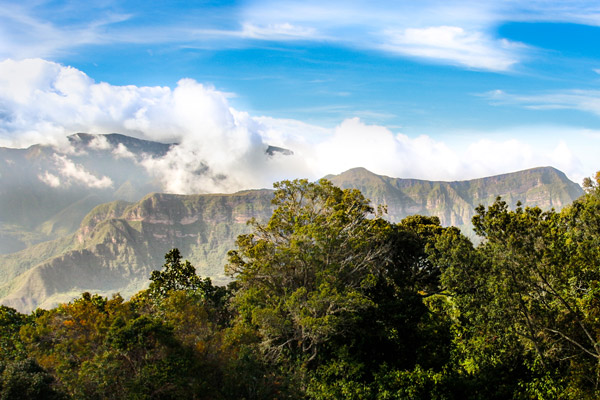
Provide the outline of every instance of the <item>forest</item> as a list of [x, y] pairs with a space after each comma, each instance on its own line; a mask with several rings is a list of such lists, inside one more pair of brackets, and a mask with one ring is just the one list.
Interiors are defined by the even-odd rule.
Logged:
[[471, 241], [456, 227], [443, 227], [437, 217], [414, 215], [396, 224], [385, 221], [385, 207], [372, 207], [359, 190], [338, 188], [326, 180], [311, 183], [305, 179], [275, 183], [274, 212], [267, 223], [251, 221], [252, 233], [239, 236], [225, 269], [233, 281], [225, 288], [197, 275], [195, 269], [175, 248], [167, 254], [162, 268], [151, 273], [149, 287], [127, 300], [116, 293], [111, 299], [88, 293], [55, 308], [22, 314], [9, 307], [0, 306], [0, 399], [487, 399], [591, 399], [600, 398], [600, 173], [584, 182], [585, 195], [559, 212], [509, 205], [499, 197], [491, 207], [478, 207], [472, 221], [478, 239]]

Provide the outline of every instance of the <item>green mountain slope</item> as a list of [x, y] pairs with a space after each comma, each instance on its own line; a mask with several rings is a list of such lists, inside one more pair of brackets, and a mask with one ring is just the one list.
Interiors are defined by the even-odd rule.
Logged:
[[466, 181], [458, 181], [450, 182], [392, 178], [375, 174], [363, 168], [352, 169], [341, 174], [326, 176], [335, 184], [344, 188], [357, 188], [375, 204], [387, 205], [388, 219], [396, 222], [409, 215], [418, 214], [439, 216], [443, 225], [461, 226], [468, 235], [470, 222], [476, 207], [480, 204], [487, 206], [493, 202], [497, 196], [501, 196], [509, 205], [515, 206], [518, 201], [525, 205], [536, 205], [544, 209], [560, 209], [583, 194], [581, 187], [568, 179], [564, 173], [552, 167], [541, 167], [522, 171]]
[[[0, 148], [0, 254], [16, 252], [37, 243], [57, 238], [75, 232], [84, 216], [97, 205], [116, 200], [137, 201], [149, 193], [166, 191], [165, 183], [155, 175], [157, 167], [150, 167], [159, 160], [163, 160], [173, 151], [177, 151], [178, 143], [162, 143], [139, 139], [118, 134], [96, 135], [78, 133], [68, 136], [60, 146], [34, 145], [24, 149]], [[262, 154], [256, 154], [257, 157], [271, 157], [276, 153], [287, 155], [293, 154], [289, 150], [271, 146]], [[207, 176], [213, 173], [205, 164], [199, 163], [204, 166], [193, 172], [197, 176]], [[227, 176], [217, 174], [216, 179], [223, 179]]]
[[[25, 311], [38, 307], [50, 307], [87, 291], [109, 295], [117, 291], [127, 297], [145, 286], [152, 270], [160, 268], [165, 253], [176, 246], [196, 267], [200, 275], [209, 276], [219, 284], [226, 281], [223, 271], [227, 251], [233, 248], [236, 235], [248, 232], [247, 221], [252, 218], [267, 220], [272, 212], [271, 204], [272, 190], [257, 190], [225, 195], [189, 195], [151, 194], [134, 203], [117, 201], [99, 205], [86, 215], [75, 233], [64, 235], [58, 239], [37, 244], [15, 253], [0, 255], [0, 303]], [[499, 194], [512, 206], [519, 200], [525, 205], [538, 205], [544, 208], [562, 208], [584, 193], [578, 185], [568, 180], [563, 173], [553, 168], [544, 167], [486, 178], [454, 182], [435, 182], [379, 176], [359, 167], [336, 176], [328, 176], [337, 186], [360, 189], [375, 204], [387, 205], [389, 220], [396, 221], [413, 214], [438, 215], [444, 225], [458, 225], [468, 232], [474, 209], [478, 204], [490, 204]], [[58, 218], [44, 225], [48, 230], [67, 231], [61, 226], [73, 223], [69, 218]]]
[[229, 195], [192, 195], [150, 194], [137, 203], [114, 202], [98, 206], [84, 218], [80, 228], [73, 234], [57, 240], [42, 243], [18, 252], [0, 257], [0, 264], [5, 272], [0, 278], [0, 294], [3, 304], [23, 310], [52, 306], [59, 302], [67, 301], [84, 291], [88, 291], [106, 294], [120, 292], [124, 295], [131, 295], [146, 285], [149, 273], [163, 264], [164, 254], [175, 246], [194, 264], [201, 275], [210, 276], [217, 282], [224, 283], [223, 267], [227, 251], [232, 248], [237, 235], [250, 231], [246, 223], [251, 217], [266, 221], [272, 212], [270, 201], [273, 193], [269, 190], [241, 192]]
[[[97, 135], [79, 133], [67, 137], [68, 147], [55, 147], [44, 145], [34, 145], [26, 149], [0, 148], [0, 254], [14, 252], [37, 243], [75, 232], [84, 216], [96, 205], [115, 200], [138, 200], [151, 191], [158, 191], [162, 188], [139, 163], [142, 159], [163, 157], [173, 145], [142, 140], [117, 134]], [[100, 185], [92, 180], [105, 179], [108, 184]], [[124, 150], [130, 152], [128, 157], [121, 156]]]

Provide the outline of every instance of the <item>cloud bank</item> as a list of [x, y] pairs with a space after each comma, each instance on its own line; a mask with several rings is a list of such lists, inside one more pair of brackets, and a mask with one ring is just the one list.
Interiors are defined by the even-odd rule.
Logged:
[[[473, 133], [457, 147], [426, 135], [411, 137], [380, 126], [366, 124], [357, 118], [348, 118], [332, 129], [306, 124], [300, 121], [276, 119], [264, 116], [253, 116], [230, 107], [226, 94], [190, 79], [181, 79], [175, 88], [157, 87], [116, 86], [95, 81], [79, 70], [39, 59], [0, 62], [0, 143], [10, 147], [42, 143], [52, 144], [67, 149], [65, 136], [77, 132], [86, 132], [99, 134], [116, 132], [144, 139], [181, 143], [162, 158], [147, 158], [138, 162], [162, 184], [165, 191], [178, 193], [227, 192], [248, 188], [270, 187], [274, 181], [300, 177], [315, 179], [330, 173], [339, 173], [350, 168], [361, 166], [380, 174], [398, 177], [444, 180], [468, 179], [543, 165], [555, 165], [577, 181], [589, 173], [564, 140], [547, 140], [543, 147], [520, 140], [518, 133], [485, 139], [479, 134]], [[79, 168], [67, 159], [58, 157], [56, 163], [61, 175], [44, 174], [39, 178], [51, 186], [71, 181], [101, 188], [113, 184], [107, 177], [96, 177]], [[294, 155], [264, 154], [269, 144], [293, 150]], [[121, 147], [112, 150], [115, 157], [132, 158], [128, 149]], [[99, 139], [94, 145], [100, 149], [108, 146]]]

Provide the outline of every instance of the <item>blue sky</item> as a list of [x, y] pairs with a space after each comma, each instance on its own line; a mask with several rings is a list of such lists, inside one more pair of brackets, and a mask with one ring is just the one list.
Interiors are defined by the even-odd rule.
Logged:
[[[34, 141], [53, 140], [76, 129], [104, 133], [113, 130], [158, 140], [174, 139], [206, 148], [208, 138], [220, 137], [225, 147], [232, 140], [292, 147], [304, 158], [281, 170], [286, 174], [316, 177], [321, 173], [340, 172], [354, 162], [388, 175], [435, 179], [463, 179], [541, 165], [554, 165], [578, 181], [600, 168], [596, 160], [600, 142], [600, 4], [592, 1], [394, 1], [155, 1], [0, 1], [0, 110], [0, 142], [6, 145], [24, 145]], [[194, 127], [211, 120], [212, 136], [172, 118], [184, 77], [204, 91], [185, 99], [195, 105]], [[96, 94], [78, 108], [76, 98], [82, 95], [82, 85]], [[216, 168], [228, 170], [239, 161], [233, 158], [225, 163], [213, 159]], [[372, 143], [387, 143], [395, 151], [379, 151]], [[125, 103], [122, 97], [126, 87], [134, 100]], [[161, 118], [148, 116], [149, 103]], [[237, 155], [248, 158], [250, 144]], [[266, 174], [264, 180], [286, 177]], [[26, 59], [36, 59], [38, 64], [24, 64]], [[28, 102], [19, 93], [30, 93]], [[65, 84], [66, 74], [75, 80]]]

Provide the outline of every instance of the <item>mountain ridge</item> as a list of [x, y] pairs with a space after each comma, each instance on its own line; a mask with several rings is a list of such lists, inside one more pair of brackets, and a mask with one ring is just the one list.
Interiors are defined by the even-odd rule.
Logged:
[[[337, 175], [328, 175], [327, 178], [340, 187], [358, 189], [375, 204], [386, 204], [391, 221], [397, 222], [405, 216], [413, 214], [437, 215], [444, 225], [468, 226], [475, 207], [481, 203], [489, 206], [499, 195], [512, 207], [519, 201], [526, 205], [535, 204], [544, 209], [556, 208], [560, 209], [582, 195], [583, 191], [579, 185], [569, 180], [564, 173], [552, 167], [537, 167], [525, 170], [462, 181], [431, 181], [416, 179], [394, 178], [373, 173], [363, 168], [355, 168]], [[452, 202], [452, 208], [445, 207]]]
[[[76, 231], [47, 242], [43, 242], [15, 253], [0, 256], [0, 261], [4, 274], [0, 281], [0, 303], [28, 312], [37, 307], [53, 307], [56, 303], [66, 301], [84, 291], [96, 292], [107, 296], [115, 292], [131, 295], [146, 285], [151, 271], [160, 267], [165, 253], [173, 247], [179, 248], [183, 256], [196, 266], [199, 274], [210, 277], [218, 283], [224, 283], [228, 280], [223, 274], [227, 251], [233, 248], [237, 235], [251, 231], [246, 222], [253, 217], [266, 222], [272, 212], [272, 189], [242, 191], [231, 194], [208, 194], [182, 195], [162, 193], [152, 193], [135, 202], [115, 201], [98, 205], [83, 218]], [[498, 195], [504, 195], [511, 205], [522, 199], [524, 205], [535, 205], [533, 201], [542, 201], [542, 208], [560, 208], [568, 204], [583, 193], [580, 187], [571, 181], [561, 172], [551, 167], [542, 167], [467, 181], [448, 182], [393, 178], [375, 174], [363, 168], [353, 169], [338, 175], [326, 176], [336, 185], [360, 189], [374, 204], [386, 204], [388, 209], [387, 218], [395, 222], [411, 214], [438, 215], [444, 225], [456, 225], [468, 231], [476, 200], [485, 205], [491, 204]], [[511, 192], [506, 191], [511, 187], [517, 188]]]

